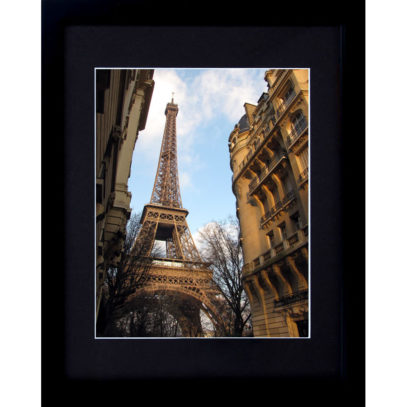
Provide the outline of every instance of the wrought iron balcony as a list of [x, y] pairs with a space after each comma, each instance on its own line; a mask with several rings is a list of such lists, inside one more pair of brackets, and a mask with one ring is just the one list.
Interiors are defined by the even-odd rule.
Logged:
[[250, 183], [249, 184], [249, 192], [252, 192], [255, 187], [256, 187], [259, 182], [259, 178], [258, 177], [254, 177]]
[[282, 200], [277, 202], [274, 206], [261, 217], [260, 222], [261, 224], [265, 223], [268, 219], [272, 217], [287, 204], [296, 197], [293, 191], [289, 191], [283, 198]]
[[293, 191], [289, 191], [284, 197], [282, 201], [283, 206], [284, 205], [286, 204], [293, 199], [294, 199], [295, 195]]
[[261, 217], [261, 223], [263, 223], [268, 219], [270, 218], [282, 208], [282, 204], [281, 201], [278, 201], [274, 206]]
[[296, 302], [302, 301], [308, 299], [308, 290], [303, 290], [287, 295], [282, 297], [281, 296], [279, 300], [274, 300], [275, 305], [276, 307], [283, 306]]
[[288, 146], [291, 146], [294, 142], [298, 140], [308, 126], [308, 122], [306, 118], [304, 116], [294, 127], [290, 134], [289, 134], [287, 138]]
[[281, 151], [279, 152], [278, 152], [274, 158], [267, 166], [263, 168], [259, 176], [254, 178], [253, 179], [249, 184], [249, 194], [253, 192], [253, 191], [265, 178], [265, 177], [273, 171], [282, 158], [286, 157], [285, 153]]

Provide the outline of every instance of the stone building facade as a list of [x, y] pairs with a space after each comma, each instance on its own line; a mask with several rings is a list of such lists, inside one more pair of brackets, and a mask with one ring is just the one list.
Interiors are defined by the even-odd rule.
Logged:
[[308, 263], [308, 165], [309, 71], [305, 69], [274, 69], [264, 72], [268, 90], [262, 94], [256, 105], [244, 103], [245, 113], [229, 136], [230, 163], [233, 174], [232, 188], [236, 198], [237, 216], [240, 223], [242, 244], [244, 256], [243, 283], [251, 303], [254, 337], [305, 337], [309, 336], [308, 295], [309, 270]]
[[128, 180], [130, 173], [133, 151], [138, 137], [139, 131], [145, 128], [148, 113], [154, 87], [153, 75], [155, 70], [147, 69], [95, 69], [96, 87], [95, 91], [96, 105], [96, 121], [95, 165], [96, 179], [96, 318], [98, 314], [102, 295], [102, 289], [106, 271], [110, 267], [114, 266], [119, 262], [126, 233], [126, 225], [131, 213], [130, 204], [131, 194], [128, 190]]

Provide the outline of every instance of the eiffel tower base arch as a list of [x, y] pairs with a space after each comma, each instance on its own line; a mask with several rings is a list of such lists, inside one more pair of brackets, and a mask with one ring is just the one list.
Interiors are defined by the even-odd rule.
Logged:
[[141, 287], [135, 288], [131, 284], [133, 273], [129, 272], [125, 286], [129, 287], [126, 295], [125, 291], [122, 304], [117, 310], [118, 316], [127, 314], [137, 308], [137, 302], [139, 305], [142, 298], [151, 298], [156, 296], [156, 300], [161, 298], [161, 304], [164, 304], [165, 310], [176, 319], [184, 337], [200, 337], [204, 336], [201, 320], [201, 310], [209, 319], [213, 326], [214, 331], [222, 332], [222, 319], [219, 313], [224, 301], [219, 298], [219, 292], [213, 284], [211, 276], [211, 271], [205, 268], [194, 269], [166, 266], [159, 266], [155, 264], [149, 270]]
[[196, 299], [182, 295], [177, 295], [170, 304], [168, 308], [168, 312], [176, 319], [180, 326], [182, 333], [182, 337], [203, 337], [203, 331], [200, 316], [200, 303]]
[[147, 293], [153, 293], [159, 296], [165, 297], [165, 311], [167, 312], [175, 318], [181, 330], [182, 337], [203, 337], [203, 331], [200, 316], [201, 308], [202, 306], [200, 302], [194, 298], [181, 293], [177, 293], [164, 291], [144, 290], [140, 290], [140, 295]]
[[[140, 302], [143, 302], [153, 314], [156, 313], [158, 319], [163, 317], [159, 315], [159, 311], [154, 311], [154, 307], [157, 307], [157, 303], [160, 303], [160, 312], [164, 311], [172, 316], [176, 320], [181, 331], [182, 337], [203, 337], [204, 333], [201, 321], [201, 310], [208, 316], [207, 307], [198, 299], [185, 293], [174, 291], [168, 291], [161, 288], [155, 288], [150, 286], [145, 289], [141, 288], [134, 294], [127, 298], [123, 304], [116, 309], [114, 320], [118, 320], [134, 312], [138, 307]], [[214, 326], [219, 322], [210, 317]], [[145, 332], [145, 336], [151, 336], [151, 333]]]

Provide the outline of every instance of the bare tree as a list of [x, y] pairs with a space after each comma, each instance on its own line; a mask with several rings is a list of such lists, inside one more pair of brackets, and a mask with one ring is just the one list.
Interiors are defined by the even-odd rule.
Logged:
[[202, 246], [201, 253], [205, 261], [211, 264], [210, 267], [213, 271], [213, 279], [223, 296], [226, 306], [222, 311], [225, 331], [225, 336], [243, 336], [250, 323], [250, 319], [251, 315], [249, 301], [242, 285], [242, 276], [243, 258], [241, 245], [239, 243], [239, 227], [237, 221], [230, 216], [227, 221], [212, 222], [205, 226], [205, 228], [199, 232], [199, 240]]
[[[136, 213], [130, 219], [127, 225], [127, 231], [120, 260], [116, 267], [108, 267], [106, 274], [106, 278], [104, 284], [105, 291], [102, 316], [98, 319], [97, 327], [98, 335], [103, 336], [122, 336], [119, 321], [123, 316], [118, 312], [129, 294], [134, 292], [144, 284], [147, 274], [152, 264], [152, 256], [143, 256], [145, 249], [142, 244], [135, 247], [134, 243], [142, 227], [141, 221], [141, 215]], [[159, 253], [154, 253], [151, 255], [159, 255]]]
[[132, 309], [121, 322], [121, 326], [123, 335], [133, 337], [172, 337], [181, 336], [181, 329], [177, 320], [171, 313], [171, 305], [173, 298], [162, 292], [157, 293], [143, 293], [137, 296]]

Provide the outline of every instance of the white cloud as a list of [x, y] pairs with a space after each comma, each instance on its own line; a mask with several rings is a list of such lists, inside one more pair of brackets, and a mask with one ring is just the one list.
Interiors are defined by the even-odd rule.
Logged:
[[211, 119], [215, 116], [221, 114], [225, 115], [228, 120], [236, 123], [244, 113], [243, 106], [245, 102], [256, 103], [262, 92], [266, 87], [265, 81], [259, 81], [259, 76], [264, 74], [264, 70], [240, 69], [216, 69], [214, 70], [206, 70], [203, 74], [196, 78], [194, 87], [200, 90], [202, 97], [202, 103], [201, 111], [205, 119]]
[[[195, 232], [192, 235], [194, 241], [196, 245], [199, 252], [203, 251], [204, 245], [204, 244], [201, 237], [200, 232], [209, 231], [215, 227], [216, 223], [217, 222], [211, 221], [201, 227]], [[231, 224], [225, 224], [224, 227], [227, 233], [236, 238], [238, 238], [238, 231], [235, 225]]]
[[184, 188], [192, 186], [191, 181], [190, 175], [188, 173], [184, 172], [183, 172], [179, 174], [179, 179], [181, 191], [181, 194]]
[[155, 86], [149, 111], [146, 129], [142, 133], [137, 146], [153, 157], [157, 155], [160, 147], [165, 124], [165, 117], [164, 113], [166, 105], [171, 99], [174, 91], [174, 101], [179, 107], [177, 122], [178, 147], [186, 154], [190, 151], [199, 128], [208, 121], [217, 117], [231, 122], [231, 126], [237, 122], [244, 113], [244, 102], [256, 103], [262, 92], [266, 87], [266, 83], [260, 78], [264, 73], [265, 69], [210, 69], [201, 71], [188, 83], [181, 79], [180, 72], [175, 69], [155, 69], [154, 76]]
[[[144, 157], [156, 167], [158, 159], [165, 125], [165, 107], [172, 97], [174, 91], [174, 102], [178, 104], [179, 110], [177, 118], [177, 136], [178, 162], [180, 173], [180, 183], [182, 188], [194, 185], [194, 175], [205, 166], [205, 157], [200, 157], [201, 151], [195, 148], [197, 137], [202, 137], [202, 129], [213, 119], [212, 125], [216, 128], [216, 120], [230, 125], [230, 132], [244, 113], [243, 103], [247, 102], [255, 104], [266, 87], [266, 83], [263, 79], [265, 69], [204, 69], [200, 70], [154, 69], [154, 77], [155, 85], [149, 110], [146, 128], [141, 132], [136, 146], [138, 154]], [[225, 144], [227, 138], [229, 134], [225, 134]]]
[[158, 157], [165, 125], [165, 108], [167, 103], [171, 101], [172, 92], [175, 92], [175, 97], [178, 103], [185, 101], [187, 90], [187, 84], [180, 79], [175, 70], [165, 70], [155, 69], [154, 76], [155, 85], [149, 110], [146, 128], [141, 132], [137, 147], [145, 152], [151, 158]]

